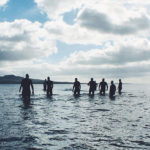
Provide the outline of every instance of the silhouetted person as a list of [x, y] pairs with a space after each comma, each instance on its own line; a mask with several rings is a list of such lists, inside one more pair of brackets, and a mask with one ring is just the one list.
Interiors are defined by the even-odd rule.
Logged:
[[108, 86], [107, 81], [106, 83], [104, 78], [103, 77], [102, 82], [101, 81], [99, 85], [100, 95], [106, 96], [105, 95], [105, 90], [108, 90]]
[[50, 77], [48, 77], [47, 80], [47, 96], [52, 96], [53, 92], [52, 94], [53, 85], [53, 81], [50, 80]]
[[21, 85], [19, 91], [20, 92], [22, 88], [22, 97], [26, 99], [30, 99], [31, 92], [30, 89], [30, 85], [32, 89], [32, 93], [34, 94], [34, 89], [31, 79], [29, 79], [29, 75], [27, 74], [26, 73], [26, 78], [25, 78], [21, 81]]
[[122, 87], [122, 83], [120, 78], [119, 80], [118, 89], [118, 93], [121, 94]]
[[94, 93], [96, 89], [96, 82], [92, 80], [94, 79], [92, 77], [90, 82], [89, 80], [88, 86], [89, 84], [89, 95], [94, 95]]
[[43, 84], [43, 90], [46, 91], [47, 80], [45, 79], [44, 83]]
[[115, 94], [116, 90], [116, 86], [114, 84], [112, 80], [111, 83], [109, 93], [110, 98], [113, 98]]
[[74, 81], [73, 87], [74, 95], [80, 95], [80, 91], [81, 87], [80, 83], [76, 77], [75, 79], [75, 83]]

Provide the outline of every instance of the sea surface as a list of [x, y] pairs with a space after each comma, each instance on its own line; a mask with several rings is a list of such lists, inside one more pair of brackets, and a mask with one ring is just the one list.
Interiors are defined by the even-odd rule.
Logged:
[[88, 85], [82, 85], [81, 97], [74, 97], [72, 91], [72, 85], [59, 85], [54, 85], [54, 95], [48, 98], [43, 90], [42, 85], [34, 85], [35, 93], [31, 98], [30, 104], [24, 103], [19, 92], [19, 85], [0, 85], [0, 150], [73, 150], [133, 150], [150, 150], [150, 85], [134, 84], [123, 84], [123, 92], [120, 96], [117, 92], [115, 99], [111, 100], [108, 96], [108, 91], [106, 92], [106, 96], [100, 96], [97, 90], [94, 97], [88, 97]]

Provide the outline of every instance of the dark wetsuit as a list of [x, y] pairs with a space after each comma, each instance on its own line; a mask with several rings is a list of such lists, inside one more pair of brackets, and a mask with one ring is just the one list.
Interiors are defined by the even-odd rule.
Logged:
[[30, 85], [32, 85], [32, 81], [30, 79], [24, 78], [26, 79], [23, 79], [21, 83], [21, 87], [23, 88], [22, 91], [22, 97], [25, 98], [30, 98], [31, 93], [30, 89]]
[[116, 90], [116, 86], [113, 84], [111, 84], [109, 94], [110, 97], [113, 97], [115, 94]]
[[100, 81], [99, 87], [102, 87], [100, 89], [100, 93], [101, 95], [105, 95], [106, 86], [108, 89], [108, 87], [107, 83], [102, 81], [101, 83]]
[[91, 81], [87, 84], [90, 86], [89, 91], [89, 95], [94, 95], [94, 91], [96, 90], [96, 82], [95, 81]]
[[79, 81], [75, 81], [73, 86], [74, 90], [74, 95], [80, 95], [80, 82]]
[[53, 85], [53, 81], [48, 80], [47, 83], [47, 96], [51, 95], [50, 96], [54, 93], [52, 93]]
[[119, 94], [121, 94], [122, 86], [122, 82], [119, 82], [118, 89]]

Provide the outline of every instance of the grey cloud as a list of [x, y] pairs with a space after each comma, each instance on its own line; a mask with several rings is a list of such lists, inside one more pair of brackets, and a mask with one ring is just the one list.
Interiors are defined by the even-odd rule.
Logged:
[[1, 36], [0, 34], [0, 42], [9, 42], [7, 41], [11, 42], [15, 42], [26, 41], [26, 42], [30, 41], [30, 38], [27, 32], [24, 32], [21, 34], [11, 36], [13, 37], [9, 36], [11, 37], [7, 36]]
[[119, 52], [119, 53], [114, 54], [114, 56], [112, 56], [112, 60], [110, 61], [113, 63], [117, 63], [118, 65], [118, 63], [122, 64], [130, 62], [136, 62], [150, 60], [150, 50], [148, 49], [143, 49], [145, 50], [135, 48], [133, 47], [122, 47]]
[[149, 67], [150, 69], [150, 64], [146, 64], [140, 65], [136, 64], [138, 65], [130, 66], [125, 66], [123, 65], [120, 67], [115, 68], [111, 67], [108, 68], [108, 67], [103, 68], [99, 67], [95, 68], [91, 67], [81, 67], [73, 66], [72, 68], [64, 69], [57, 73], [56, 71], [56, 74], [60, 75], [65, 75], [72, 76], [70, 75], [78, 76], [78, 75], [87, 77], [104, 77], [117, 78], [124, 77], [122, 78], [135, 77], [141, 77], [147, 74], [150, 74]]
[[128, 34], [132, 34], [138, 32], [138, 31], [148, 29], [150, 26], [150, 24], [149, 19], [144, 16], [137, 18], [133, 18], [121, 25], [113, 24], [110, 20], [106, 14], [101, 13], [94, 10], [89, 9], [85, 9], [81, 15], [80, 15], [78, 19], [79, 19], [80, 25], [86, 28], [99, 31], [99, 32], [110, 33], [123, 35]]
[[1, 51], [0, 49], [0, 62], [3, 61], [12, 61], [27, 60], [32, 59], [36, 57], [36, 52], [35, 54], [32, 50], [32, 54], [28, 51]]
[[[107, 51], [103, 54], [106, 54], [104, 55], [95, 54], [95, 56], [89, 56], [89, 58], [87, 59], [83, 59], [81, 55], [77, 56], [78, 60], [77, 58], [75, 62], [76, 64], [87, 65], [99, 65], [108, 64], [119, 65], [133, 62], [137, 62], [150, 60], [150, 50], [148, 49], [143, 49], [145, 50], [135, 48], [133, 47], [121, 47], [119, 51]], [[85, 54], [86, 56], [86, 51]], [[100, 49], [99, 51], [101, 51]]]
[[[21, 20], [16, 20], [12, 22], [5, 22], [0, 23], [0, 61], [1, 63], [5, 61], [12, 61], [31, 60], [37, 58], [41, 58], [45, 56], [47, 56], [55, 52], [56, 52], [57, 49], [54, 41], [49, 39], [49, 37], [45, 33], [45, 29], [40, 26], [40, 23], [37, 22], [33, 23], [29, 21], [24, 19]], [[44, 32], [44, 34], [40, 34], [43, 32]]]

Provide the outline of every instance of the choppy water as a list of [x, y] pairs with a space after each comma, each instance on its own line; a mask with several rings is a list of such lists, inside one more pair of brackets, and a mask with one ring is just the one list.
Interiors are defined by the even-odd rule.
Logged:
[[0, 85], [0, 150], [22, 150], [26, 149], [60, 150], [78, 150], [82, 149], [99, 150], [109, 149], [111, 150], [142, 149], [150, 150], [150, 86], [146, 85], [134, 85], [129, 84], [123, 86], [123, 91], [122, 95], [116, 95], [115, 100], [110, 100], [107, 93], [106, 97], [100, 96], [99, 97], [98, 90], [93, 98], [88, 96], [88, 89], [87, 85], [82, 85], [81, 97], [73, 97], [71, 90], [73, 85], [55, 85], [54, 90], [54, 96], [51, 98], [47, 98], [45, 94], [42, 90], [42, 85], [35, 85], [35, 95], [31, 97], [31, 102], [28, 106], [24, 104], [18, 92], [19, 88], [19, 85]]

